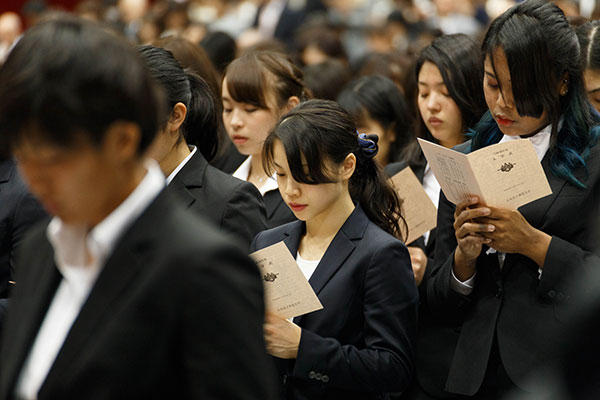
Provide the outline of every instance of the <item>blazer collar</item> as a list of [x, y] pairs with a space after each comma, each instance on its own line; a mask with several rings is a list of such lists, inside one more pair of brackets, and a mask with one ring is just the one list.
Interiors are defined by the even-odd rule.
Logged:
[[161, 222], [168, 218], [172, 207], [172, 200], [169, 193], [163, 190], [124, 235], [107, 261], [79, 314], [72, 326], [59, 353], [40, 391], [40, 395], [51, 386], [56, 384], [60, 385], [62, 375], [67, 374], [79, 354], [83, 354], [93, 338], [93, 334], [109, 321], [114, 310], [121, 296], [127, 294], [128, 288], [144, 267], [152, 263], [152, 259], [155, 254], [155, 243], [160, 240]]
[[186, 207], [190, 207], [196, 200], [190, 191], [193, 188], [201, 188], [204, 184], [205, 172], [208, 167], [208, 163], [198, 149], [196, 152], [174, 178], [168, 186], [169, 190], [177, 195], [178, 198], [183, 201]]
[[[368, 218], [360, 206], [361, 205], [357, 205], [335, 236], [324, 254], [315, 271], [309, 280], [309, 282], [317, 295], [337, 271], [356, 247], [354, 242], [362, 238], [369, 222]], [[285, 235], [284, 242], [294, 257], [297, 253], [301, 237], [304, 233], [306, 228], [304, 221], [296, 221], [289, 224], [289, 229], [283, 234]]]

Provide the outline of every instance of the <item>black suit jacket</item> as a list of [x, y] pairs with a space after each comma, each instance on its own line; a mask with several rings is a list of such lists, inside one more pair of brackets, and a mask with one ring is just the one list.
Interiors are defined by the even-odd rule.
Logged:
[[250, 183], [240, 180], [217, 169], [209, 164], [198, 150], [179, 172], [168, 186], [169, 190], [176, 194], [188, 208], [214, 223], [222, 231], [233, 234], [247, 249], [257, 233], [266, 229], [266, 214], [262, 196], [256, 187]]
[[[204, 399], [272, 399], [272, 363], [265, 353], [262, 328], [263, 318], [262, 284], [255, 265], [237, 248], [228, 243], [219, 233], [194, 214], [183, 208], [164, 190], [124, 234], [107, 260], [67, 337], [39, 392], [38, 399], [76, 398], [93, 399], [199, 398]], [[17, 271], [18, 283], [7, 319], [0, 352], [0, 399], [11, 398], [18, 375], [61, 279], [53, 260], [53, 249], [45, 235], [46, 226], [39, 226], [22, 246]]]
[[29, 191], [21, 178], [13, 161], [9, 159], [0, 162], [0, 298], [8, 297], [9, 281], [14, 280], [14, 258], [16, 250], [30, 226], [47, 215], [42, 207]]
[[[436, 227], [431, 231], [427, 245], [422, 236], [409, 245], [421, 247], [428, 258], [428, 263], [421, 283], [418, 288], [420, 297], [418, 334], [416, 350], [416, 359], [415, 378], [410, 388], [401, 398], [405, 400], [422, 399], [423, 391], [428, 396], [438, 399], [443, 399], [455, 397], [444, 390], [450, 362], [451, 362], [460, 332], [460, 323], [441, 320], [435, 317], [429, 309], [427, 301], [427, 282], [434, 268], [434, 257], [437, 231]], [[391, 177], [409, 165], [418, 179], [422, 184], [427, 162], [421, 151], [421, 156], [413, 162], [409, 163], [403, 161], [390, 164], [385, 167], [385, 172]]]
[[[486, 255], [486, 246], [477, 260], [477, 272], [474, 290], [468, 297], [451, 290], [450, 284], [456, 243], [453, 226], [455, 207], [442, 195], [438, 212], [438, 231], [435, 260], [436, 266], [428, 281], [427, 298], [429, 305], [440, 317], [462, 324], [461, 332], [446, 382], [446, 390], [453, 393], [472, 395], [478, 391], [483, 379], [493, 343], [496, 337], [502, 362], [511, 380], [522, 389], [535, 391], [536, 374], [555, 361], [561, 348], [561, 342], [555, 334], [569, 318], [571, 299], [578, 289], [572, 282], [591, 275], [600, 260], [591, 250], [598, 249], [594, 223], [600, 203], [600, 146], [595, 145], [587, 159], [587, 171], [583, 168], [576, 169], [573, 174], [586, 184], [587, 188], [581, 189], [551, 173], [548, 155], [543, 158], [542, 164], [553, 194], [518, 208], [522, 215], [532, 226], [552, 236], [540, 280], [538, 276], [538, 266], [531, 259], [519, 254], [507, 254], [503, 268], [499, 269], [497, 254]], [[457, 147], [466, 153], [470, 150], [470, 141]]]
[[[402, 390], [409, 384], [413, 367], [413, 349], [416, 336], [416, 317], [418, 298], [407, 251], [404, 245], [371, 222], [358, 205], [333, 239], [309, 281], [324, 309], [296, 318], [294, 322], [303, 328], [297, 360], [278, 360], [284, 399], [387, 399], [387, 392]], [[296, 221], [259, 234], [251, 248], [260, 249], [283, 240], [295, 258], [305, 227], [304, 221]]]

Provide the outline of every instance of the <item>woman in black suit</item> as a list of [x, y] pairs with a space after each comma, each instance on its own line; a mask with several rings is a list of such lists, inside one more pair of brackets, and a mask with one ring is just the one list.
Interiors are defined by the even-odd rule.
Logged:
[[[414, 78], [417, 84], [417, 90], [414, 101], [419, 111], [418, 120], [415, 124], [416, 135], [421, 138], [450, 148], [465, 141], [467, 131], [473, 127], [486, 110], [481, 83], [483, 76], [483, 68], [479, 60], [479, 51], [477, 42], [465, 34], [454, 34], [439, 37], [422, 50], [416, 62]], [[423, 185], [428, 195], [437, 208], [440, 190], [439, 184], [428, 165], [417, 141], [413, 139], [405, 147], [401, 161], [388, 165], [385, 170], [391, 177], [409, 165]], [[418, 285], [427, 278], [429, 271], [426, 266], [431, 263], [435, 242], [435, 229], [412, 243], [408, 243], [416, 279]]]
[[[481, 66], [479, 44], [465, 34], [454, 34], [439, 37], [422, 50], [416, 62], [414, 78], [418, 89], [414, 100], [419, 111], [419, 120], [415, 127], [419, 137], [448, 147], [464, 142], [467, 138], [467, 131], [477, 123], [486, 109], [481, 82], [483, 78], [483, 66]], [[448, 364], [452, 357], [458, 337], [457, 326], [435, 318], [427, 306], [427, 281], [431, 273], [436, 242], [436, 228], [429, 232], [408, 245], [412, 265], [420, 296], [419, 321], [419, 331], [416, 361], [416, 378], [409, 391], [404, 394], [403, 399], [447, 398], [444, 388]], [[392, 176], [409, 166], [421, 182], [428, 195], [437, 208], [439, 201], [440, 187], [417, 142], [413, 139], [405, 151], [406, 155], [403, 161], [388, 165], [385, 170], [388, 175]]]
[[462, 326], [445, 385], [446, 392], [479, 398], [500, 398], [511, 392], [531, 392], [540, 397], [544, 397], [544, 369], [557, 360], [563, 343], [556, 334], [569, 320], [571, 299], [578, 289], [572, 282], [587, 276], [599, 266], [598, 259], [592, 252], [597, 246], [594, 224], [599, 206], [600, 174], [600, 148], [596, 144], [599, 134], [598, 122], [586, 98], [577, 39], [562, 11], [552, 3], [539, 0], [530, 0], [514, 6], [492, 22], [482, 45], [485, 74], [483, 86], [489, 111], [475, 128], [472, 140], [462, 145], [461, 151], [468, 152], [496, 143], [525, 137], [532, 141], [550, 184], [552, 194], [514, 210], [484, 205], [475, 196], [455, 206], [442, 196], [438, 214], [438, 231], [434, 269], [427, 283], [427, 298], [430, 308], [437, 314]]
[[186, 73], [168, 50], [148, 45], [139, 48], [139, 52], [156, 81], [165, 89], [170, 115], [148, 151], [148, 155], [158, 161], [163, 172], [167, 178], [168, 189], [177, 195], [187, 207], [209, 220], [217, 227], [234, 236], [247, 249], [255, 234], [267, 228], [265, 210], [261, 194], [253, 185], [233, 177], [209, 165], [207, 159], [211, 159], [216, 151], [218, 140], [218, 114], [214, 95], [208, 85], [203, 79], [192, 73]]
[[272, 228], [294, 220], [294, 215], [284, 203], [278, 190], [275, 177], [267, 175], [262, 167], [262, 150], [264, 141], [281, 116], [307, 97], [307, 91], [302, 80], [303, 75], [300, 69], [294, 65], [290, 58], [282, 54], [270, 51], [251, 51], [234, 60], [226, 69], [222, 87], [223, 113], [223, 121], [228, 134], [239, 152], [247, 157], [233, 174], [233, 176], [254, 184], [263, 195], [267, 214], [267, 227]]
[[413, 367], [413, 349], [416, 336], [416, 315], [418, 298], [406, 247], [394, 236], [399, 234], [399, 201], [373, 158], [377, 151], [377, 136], [357, 135], [355, 126], [345, 111], [333, 101], [312, 100], [300, 105], [284, 116], [265, 142], [264, 157], [266, 166], [277, 172], [279, 188], [284, 200], [299, 220], [258, 234], [252, 248], [259, 249], [281, 241], [285, 242], [323, 305], [324, 309], [296, 318], [292, 322], [271, 314], [266, 317], [265, 336], [269, 353], [277, 358], [282, 384], [282, 398], [290, 399], [387, 399], [389, 392], [404, 390], [411, 379]]

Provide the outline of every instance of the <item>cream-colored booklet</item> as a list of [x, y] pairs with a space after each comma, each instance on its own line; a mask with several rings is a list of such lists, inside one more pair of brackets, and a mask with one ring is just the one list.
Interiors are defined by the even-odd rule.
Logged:
[[408, 245], [428, 231], [436, 227], [437, 219], [437, 209], [425, 191], [422, 185], [409, 166], [391, 177], [391, 181], [402, 202], [402, 214], [408, 227], [408, 236], [404, 231], [406, 239], [405, 241]]
[[464, 154], [418, 138], [422, 150], [447, 199], [456, 204], [467, 199], [469, 195], [477, 195], [482, 203], [492, 206], [514, 209], [552, 193], [545, 174], [533, 146], [529, 140], [525, 139], [514, 140], [485, 147], [468, 154]]
[[291, 318], [322, 309], [322, 305], [285, 244], [283, 242], [279, 242], [250, 254], [258, 266], [264, 285], [266, 309], [284, 318]]

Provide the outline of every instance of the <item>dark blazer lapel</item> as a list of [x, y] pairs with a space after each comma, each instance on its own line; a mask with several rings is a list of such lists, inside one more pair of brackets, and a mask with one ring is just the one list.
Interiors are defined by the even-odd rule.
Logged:
[[288, 229], [284, 233], [285, 238], [283, 240], [295, 260], [298, 249], [300, 240], [305, 231], [305, 223], [298, 220], [290, 223]]
[[208, 164], [198, 149], [196, 152], [179, 172], [168, 186], [171, 191], [176, 194], [179, 199], [183, 201], [183, 203], [188, 209], [196, 200], [189, 190], [189, 189], [202, 187], [205, 173]]
[[277, 210], [281, 207], [286, 207], [288, 206], [284, 203], [278, 190], [274, 190], [264, 193], [263, 200], [265, 205], [267, 221], [271, 218], [275, 212]]
[[[38, 295], [25, 297], [20, 296], [20, 302], [11, 304], [12, 308], [8, 315], [10, 319], [16, 318], [20, 323], [10, 325], [15, 329], [4, 339], [10, 341], [10, 347], [4, 347], [2, 357], [11, 363], [5, 363], [0, 375], [3, 388], [13, 390], [19, 373], [24, 363], [53, 297], [62, 278], [54, 264], [52, 247], [47, 241], [39, 248], [39, 264], [34, 270], [38, 275], [36, 286], [30, 290]], [[0, 393], [0, 398], [8, 398], [10, 393]]]
[[70, 370], [73, 361], [81, 353], [85, 352], [86, 345], [93, 333], [101, 330], [103, 321], [109, 319], [119, 300], [128, 295], [128, 289], [131, 283], [142, 269], [144, 265], [151, 264], [155, 240], [160, 240], [159, 236], [160, 228], [157, 224], [163, 218], [168, 218], [168, 202], [172, 200], [164, 190], [124, 235], [122, 240], [118, 241], [116, 246], [99, 275], [95, 284], [87, 300], [84, 304], [77, 318], [73, 324], [41, 390], [53, 384], [61, 384], [60, 376]]
[[309, 281], [317, 295], [346, 260], [355, 248], [354, 240], [362, 238], [369, 220], [360, 207], [358, 205], [342, 226], [330, 244]]
[[[355, 209], [342, 226], [330, 244], [309, 281], [315, 293], [318, 295], [328, 281], [332, 278], [355, 248], [354, 240], [362, 238], [368, 222], [369, 221], [359, 205]], [[293, 322], [301, 326], [304, 315], [295, 318]]]

